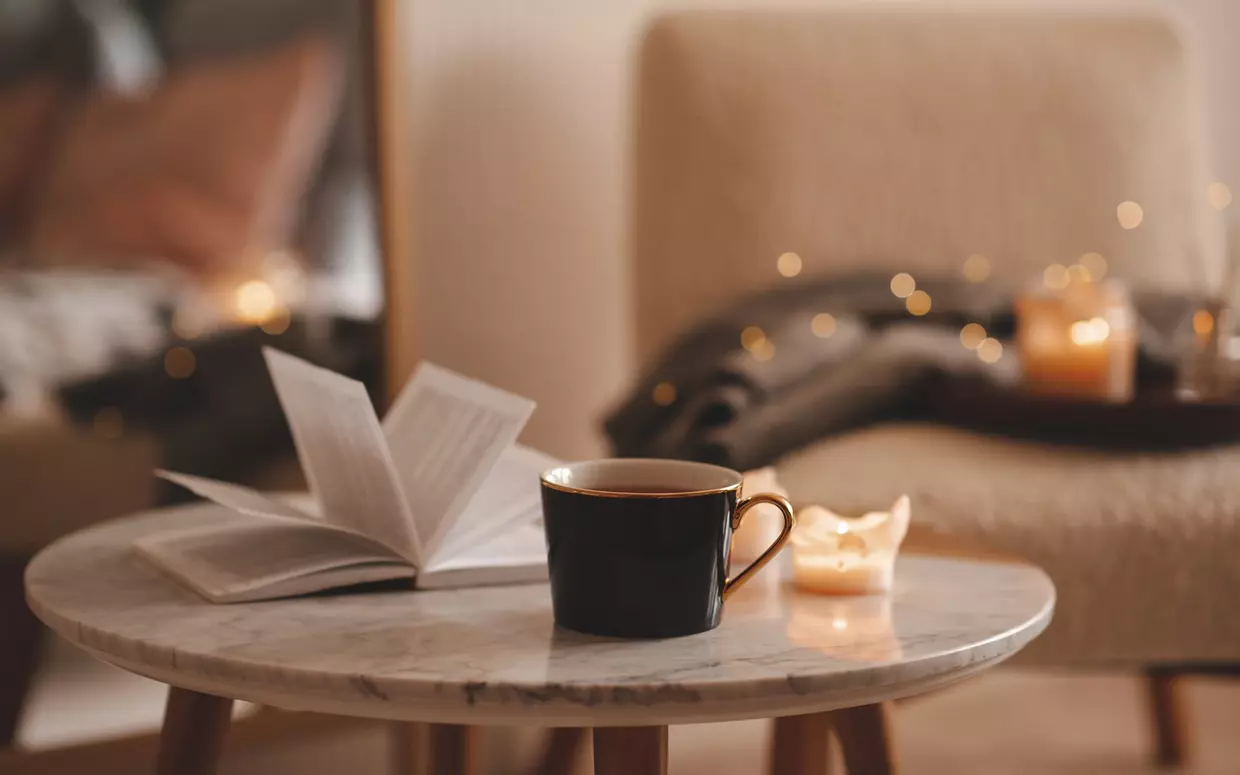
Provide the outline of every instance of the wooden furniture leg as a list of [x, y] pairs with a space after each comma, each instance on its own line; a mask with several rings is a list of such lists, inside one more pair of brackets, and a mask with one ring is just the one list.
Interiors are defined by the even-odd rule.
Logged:
[[858, 707], [832, 712], [832, 723], [840, 743], [848, 775], [896, 775], [897, 769], [890, 726], [891, 703], [883, 703]]
[[667, 775], [667, 726], [650, 727], [633, 727], [595, 728], [593, 734], [595, 775]]
[[428, 775], [472, 775], [474, 766], [471, 741], [475, 731], [473, 727], [451, 724], [430, 724], [428, 739]]
[[775, 718], [770, 755], [770, 775], [828, 775], [830, 766], [830, 749], [831, 717], [830, 712]]
[[231, 715], [233, 700], [170, 686], [165, 712], [156, 767], [156, 775], [214, 775], [222, 750]]
[[1147, 671], [1145, 678], [1148, 706], [1154, 741], [1154, 758], [1159, 767], [1172, 768], [1183, 766], [1189, 758], [1190, 738], [1180, 673], [1172, 669], [1152, 668]]
[[17, 556], [0, 556], [0, 749], [13, 747], [28, 692], [38, 665], [39, 650], [43, 632], [41, 624], [29, 609], [25, 601], [23, 579], [26, 558]]
[[529, 775], [572, 775], [587, 733], [585, 728], [553, 728], [546, 731], [546, 740], [541, 755], [529, 772]]

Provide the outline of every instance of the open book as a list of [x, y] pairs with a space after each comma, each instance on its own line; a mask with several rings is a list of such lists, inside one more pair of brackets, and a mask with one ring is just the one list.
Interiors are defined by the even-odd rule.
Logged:
[[423, 362], [381, 424], [363, 384], [268, 348], [263, 351], [310, 488], [312, 511], [237, 485], [171, 472], [159, 472], [160, 476], [247, 517], [145, 536], [136, 543], [138, 553], [214, 602], [225, 603], [277, 598], [363, 583], [413, 578], [419, 588], [530, 582], [547, 578], [545, 543], [540, 520], [539, 473], [556, 461], [514, 442], [534, 408], [533, 402]]

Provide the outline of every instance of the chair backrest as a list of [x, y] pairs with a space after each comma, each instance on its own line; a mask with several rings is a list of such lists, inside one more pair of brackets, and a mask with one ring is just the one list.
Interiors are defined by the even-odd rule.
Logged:
[[[1223, 269], [1221, 221], [1207, 205], [1208, 159], [1195, 64], [1177, 24], [1152, 12], [880, 7], [802, 11], [688, 12], [658, 18], [648, 30], [641, 56], [635, 144], [633, 283], [637, 350], [642, 358], [705, 312], [748, 290], [781, 282], [776, 259], [786, 251], [799, 254], [807, 277], [866, 268], [915, 274], [958, 274], [970, 254], [986, 256], [995, 282], [1025, 282], [1053, 263], [1072, 264], [1088, 251], [1103, 254], [1113, 274], [1140, 286], [1201, 291], [1216, 287]], [[1124, 229], [1116, 207], [1131, 200], [1142, 209], [1139, 227]]]

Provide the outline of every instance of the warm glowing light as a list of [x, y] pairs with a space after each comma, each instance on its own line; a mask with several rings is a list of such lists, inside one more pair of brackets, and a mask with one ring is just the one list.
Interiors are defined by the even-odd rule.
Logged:
[[991, 271], [990, 265], [988, 260], [984, 255], [978, 254], [974, 254], [967, 257], [962, 266], [962, 274], [967, 281], [973, 283], [979, 283], [985, 281], [988, 277]]
[[891, 292], [896, 296], [900, 298], [907, 298], [915, 292], [916, 288], [916, 284], [914, 278], [910, 275], [906, 273], [898, 273], [892, 279], [890, 285]]
[[984, 327], [976, 323], [970, 323], [961, 328], [960, 337], [962, 345], [968, 349], [975, 350], [986, 340], [987, 336]]
[[96, 434], [105, 439], [116, 439], [122, 436], [124, 429], [124, 420], [119, 410], [114, 407], [107, 407], [100, 409], [93, 417], [93, 429]]
[[1107, 264], [1103, 256], [1095, 252], [1089, 252], [1081, 256], [1079, 260], [1079, 265], [1083, 267], [1088, 273], [1091, 280], [1097, 281], [1101, 280], [1107, 274]]
[[985, 363], [991, 364], [995, 363], [1001, 359], [1003, 355], [1003, 346], [999, 340], [992, 338], [985, 338], [979, 345], [976, 351], [979, 359]]
[[261, 329], [266, 333], [274, 336], [282, 334], [290, 327], [291, 321], [291, 315], [288, 309], [281, 305], [269, 319], [261, 325]]
[[677, 395], [677, 391], [675, 387], [671, 382], [663, 381], [656, 385], [652, 391], [652, 399], [655, 404], [661, 406], [669, 406], [675, 402]]
[[279, 306], [275, 293], [267, 283], [260, 280], [251, 280], [238, 287], [235, 294], [235, 305], [238, 315], [243, 322], [254, 324], [261, 324], [270, 318], [277, 310]]
[[836, 320], [834, 316], [828, 313], [819, 313], [813, 317], [811, 324], [812, 331], [817, 336], [821, 338], [829, 337], [836, 331]]
[[194, 353], [186, 347], [177, 346], [169, 349], [164, 355], [164, 369], [169, 376], [175, 379], [185, 379], [190, 377], [196, 369], [196, 359]]
[[1081, 264], [1073, 264], [1067, 268], [1070, 281], [1074, 283], [1088, 283], [1093, 279], [1091, 274], [1087, 268]]
[[753, 357], [760, 362], [768, 361], [775, 356], [775, 346], [768, 339], [763, 339], [757, 346], [750, 350]]
[[782, 276], [790, 278], [796, 276], [801, 272], [803, 263], [801, 258], [795, 253], [790, 252], [780, 255], [777, 261], [777, 270]]
[[762, 329], [756, 326], [748, 326], [741, 333], [741, 343], [745, 350], [753, 352], [760, 347], [766, 342], [766, 337]]
[[1193, 329], [1196, 334], [1201, 337], [1207, 337], [1213, 332], [1215, 325], [1215, 320], [1213, 315], [1207, 310], [1199, 310], [1194, 313], [1192, 320]]
[[1072, 323], [1069, 329], [1070, 338], [1076, 344], [1081, 346], [1101, 344], [1110, 336], [1110, 326], [1104, 318], [1095, 317], [1088, 320], [1082, 320]]
[[1116, 211], [1118, 221], [1122, 228], [1129, 230], [1137, 228], [1143, 222], [1143, 209], [1138, 203], [1131, 201], [1125, 201], [1118, 205]]
[[1067, 287], [1071, 281], [1071, 277], [1068, 270], [1064, 265], [1056, 263], [1049, 266], [1044, 270], [1044, 284], [1049, 288], [1057, 290], [1061, 290]]
[[843, 617], [837, 616], [832, 619], [832, 628], [837, 631], [842, 631], [848, 629], [848, 621]]
[[841, 535], [849, 533], [849, 525], [845, 522], [841, 521], [836, 524], [835, 529], [837, 533]]
[[921, 316], [926, 314], [930, 311], [932, 302], [931, 297], [925, 291], [917, 290], [912, 293], [906, 300], [906, 307], [908, 312], [916, 316]]
[[1208, 201], [1213, 208], [1220, 211], [1228, 207], [1232, 200], [1232, 193], [1229, 187], [1225, 184], [1221, 182], [1213, 182], [1208, 188]]

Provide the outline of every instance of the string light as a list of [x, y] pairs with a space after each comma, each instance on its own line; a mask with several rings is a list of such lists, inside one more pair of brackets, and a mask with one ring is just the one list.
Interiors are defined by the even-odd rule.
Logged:
[[663, 381], [656, 385], [652, 391], [652, 399], [655, 404], [661, 406], [669, 406], [675, 402], [677, 395], [677, 391], [675, 387], [671, 382]]
[[777, 270], [783, 276], [789, 278], [797, 276], [802, 271], [802, 260], [796, 253], [788, 252], [779, 256], [777, 263]]
[[1226, 209], [1230, 204], [1232, 200], [1232, 193], [1229, 187], [1225, 184], [1221, 182], [1213, 182], [1208, 188], [1208, 201], [1213, 208], [1220, 211]]
[[989, 277], [991, 270], [989, 261], [983, 254], [974, 254], [966, 258], [962, 266], [961, 270], [964, 277], [968, 282], [975, 283], [980, 283], [984, 281]]
[[836, 330], [836, 320], [834, 316], [828, 313], [819, 313], [812, 318], [811, 327], [813, 333], [820, 338], [826, 338], [831, 336]]
[[1207, 310], [1198, 310], [1193, 314], [1192, 323], [1194, 332], [1200, 337], [1207, 337], [1213, 332], [1215, 325], [1214, 316]]
[[1067, 269], [1064, 265], [1056, 263], [1049, 266], [1045, 269], [1043, 277], [1044, 283], [1049, 289], [1060, 290], [1067, 288], [1071, 281], [1071, 277]]
[[1143, 209], [1138, 203], [1131, 201], [1126, 201], [1121, 203], [1117, 207], [1116, 212], [1119, 223], [1123, 229], [1129, 230], [1137, 228], [1143, 222]]
[[760, 362], [765, 362], [774, 357], [775, 351], [774, 345], [768, 339], [763, 339], [757, 346], [750, 351], [753, 357]]
[[1099, 253], [1093, 252], [1088, 252], [1081, 256], [1079, 260], [1079, 265], [1085, 268], [1088, 272], [1091, 280], [1098, 281], [1107, 275], [1107, 263], [1103, 257]]
[[845, 631], [848, 627], [848, 620], [842, 617], [838, 616], [833, 618], [832, 623], [833, 629], [837, 631]]
[[906, 273], [899, 273], [892, 277], [890, 284], [890, 290], [897, 298], [907, 298], [915, 292], [916, 288], [916, 284], [914, 278], [910, 275]]
[[196, 359], [194, 353], [186, 347], [177, 346], [169, 349], [164, 355], [164, 368], [166, 373], [174, 379], [186, 379], [193, 375], [196, 368]]
[[276, 312], [279, 305], [274, 291], [266, 282], [259, 280], [251, 280], [238, 287], [235, 294], [235, 307], [239, 317], [244, 322], [252, 324], [260, 324], [266, 321]]
[[766, 341], [766, 337], [762, 329], [756, 326], [749, 326], [742, 331], [740, 339], [742, 347], [752, 353]]
[[282, 334], [288, 329], [291, 323], [291, 315], [288, 309], [281, 305], [273, 315], [265, 322], [261, 325], [261, 329], [266, 333], [270, 335], [275, 336]]
[[928, 313], [931, 309], [932, 301], [928, 293], [922, 290], [918, 290], [910, 294], [906, 300], [906, 307], [909, 313], [916, 316], [922, 316]]
[[960, 334], [961, 343], [966, 349], [975, 350], [987, 339], [987, 334], [983, 326], [977, 323], [970, 323], [962, 327]]
[[1003, 354], [1003, 347], [1000, 341], [996, 339], [987, 337], [979, 345], [976, 351], [979, 359], [983, 362], [989, 364], [995, 363], [1001, 359]]

